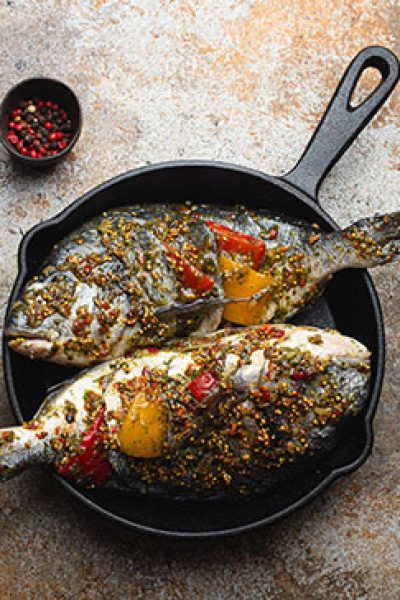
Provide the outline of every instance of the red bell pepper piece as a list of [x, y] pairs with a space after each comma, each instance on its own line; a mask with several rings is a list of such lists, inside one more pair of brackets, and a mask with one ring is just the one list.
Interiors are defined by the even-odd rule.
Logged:
[[195, 399], [200, 402], [210, 394], [213, 390], [217, 384], [217, 380], [212, 371], [204, 371], [193, 380], [188, 386], [190, 391]]
[[99, 411], [94, 421], [89, 429], [85, 434], [77, 451], [77, 454], [72, 457], [65, 463], [60, 465], [57, 470], [60, 475], [71, 478], [82, 476], [92, 484], [98, 486], [102, 484], [112, 476], [112, 469], [110, 464], [103, 454], [102, 441], [103, 435], [100, 428], [104, 425], [104, 417], [105, 409], [103, 406]]
[[262, 240], [246, 234], [235, 231], [226, 226], [207, 219], [205, 223], [215, 235], [218, 248], [227, 252], [245, 255], [251, 255], [254, 269], [258, 270], [261, 266], [265, 256], [266, 250], [265, 244]]
[[199, 294], [208, 291], [214, 287], [214, 279], [209, 276], [196, 267], [192, 265], [174, 248], [168, 244], [164, 244], [169, 256], [175, 263], [179, 269], [181, 269], [183, 285], [191, 289]]

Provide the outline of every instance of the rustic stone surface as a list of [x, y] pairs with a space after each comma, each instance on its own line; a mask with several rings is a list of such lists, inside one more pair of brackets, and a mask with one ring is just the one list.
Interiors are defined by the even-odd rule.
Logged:
[[[364, 46], [376, 43], [399, 49], [399, 8], [395, 0], [311, 1], [179, 0], [123, 2], [115, 0], [72, 1], [5, 0], [0, 4], [1, 94], [20, 79], [39, 74], [62, 78], [74, 88], [82, 100], [85, 119], [81, 140], [65, 162], [49, 173], [28, 172], [12, 164], [5, 150], [0, 150], [0, 295], [3, 308], [16, 272], [16, 253], [21, 234], [38, 221], [56, 213], [84, 191], [118, 173], [145, 163], [180, 158], [210, 158], [235, 162], [278, 174], [293, 166], [326, 105], [338, 79], [351, 57]], [[372, 456], [359, 471], [339, 483], [305, 509], [269, 529], [222, 542], [194, 544], [147, 539], [114, 529], [74, 501], [44, 471], [30, 471], [0, 488], [0, 598], [147, 598], [179, 598], [374, 599], [396, 600], [400, 597], [399, 492], [400, 357], [399, 265], [391, 265], [374, 272], [386, 319], [388, 350], [386, 380], [375, 423], [376, 442]], [[342, 225], [370, 213], [399, 209], [399, 151], [396, 137], [397, 91], [328, 178], [321, 191], [321, 202]], [[3, 385], [0, 398], [0, 425], [13, 422]], [[365, 77], [364, 87], [374, 79]]]

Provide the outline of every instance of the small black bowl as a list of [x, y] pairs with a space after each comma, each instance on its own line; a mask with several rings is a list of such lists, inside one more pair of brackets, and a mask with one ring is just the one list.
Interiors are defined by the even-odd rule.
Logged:
[[[27, 79], [19, 83], [10, 90], [5, 96], [1, 105], [0, 114], [0, 125], [1, 141], [5, 147], [15, 159], [31, 167], [47, 167], [54, 164], [63, 158], [70, 151], [77, 141], [80, 134], [82, 123], [82, 114], [80, 104], [75, 94], [67, 85], [60, 81], [53, 79], [40, 77]], [[34, 158], [20, 154], [7, 138], [8, 126], [11, 112], [18, 107], [20, 101], [29, 99], [34, 97], [37, 97], [57, 103], [63, 109], [67, 112], [73, 126], [73, 130], [72, 135], [66, 148], [60, 151], [57, 155], [40, 158]]]

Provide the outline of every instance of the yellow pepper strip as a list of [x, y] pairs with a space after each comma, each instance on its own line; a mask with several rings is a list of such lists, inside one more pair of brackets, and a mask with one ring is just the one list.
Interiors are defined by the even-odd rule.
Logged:
[[[232, 260], [226, 256], [220, 254], [219, 261], [219, 265], [224, 275], [224, 293], [226, 298], [232, 298], [236, 299], [249, 297], [271, 286], [273, 280], [270, 275], [260, 273], [246, 265], [243, 265]], [[265, 297], [259, 299], [253, 299], [249, 301], [234, 303], [225, 305], [223, 316], [227, 320], [240, 325], [256, 325], [261, 323], [265, 307]]]
[[138, 392], [134, 397], [118, 434], [118, 439], [121, 451], [126, 454], [133, 457], [148, 458], [156, 458], [161, 456], [163, 451], [163, 442], [165, 441], [167, 433], [167, 412], [165, 404], [159, 399], [147, 399], [144, 392]]

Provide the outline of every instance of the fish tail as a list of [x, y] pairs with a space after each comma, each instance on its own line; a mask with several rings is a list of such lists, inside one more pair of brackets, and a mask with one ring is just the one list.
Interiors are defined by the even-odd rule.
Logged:
[[377, 266], [396, 260], [400, 257], [400, 211], [360, 220], [342, 231], [331, 235], [335, 240], [336, 245], [334, 254], [336, 263], [338, 267], [336, 270], [349, 267], [366, 268]]
[[45, 444], [42, 438], [37, 436], [37, 432], [18, 426], [0, 429], [0, 481], [6, 480], [16, 475], [29, 466], [35, 464], [46, 462]]

